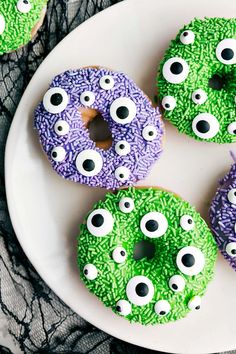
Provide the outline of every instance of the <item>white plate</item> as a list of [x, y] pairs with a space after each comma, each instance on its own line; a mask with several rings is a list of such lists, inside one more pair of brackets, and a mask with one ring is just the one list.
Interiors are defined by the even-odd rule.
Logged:
[[[126, 320], [116, 315], [102, 304], [96, 297], [89, 293], [80, 280], [76, 264], [76, 238], [78, 231], [78, 226], [95, 201], [104, 196], [105, 191], [86, 187], [65, 181], [54, 173], [40, 148], [36, 134], [32, 128], [33, 109], [40, 100], [53, 76], [65, 70], [90, 65], [100, 65], [123, 71], [132, 77], [143, 90], [152, 98], [155, 92], [155, 79], [158, 63], [170, 41], [181, 27], [195, 17], [214, 16], [222, 16], [229, 17], [235, 14], [235, 0], [222, 1], [218, 0], [199, 0], [195, 1], [183, 0], [131, 0], [119, 4], [90, 19], [74, 31], [60, 43], [41, 65], [27, 88], [16, 113], [9, 135], [6, 153], [6, 181], [8, 202], [13, 225], [22, 247], [34, 266], [41, 276], [60, 298], [81, 316], [101, 329], [121, 339], [145, 347], [168, 352], [197, 353], [217, 352], [236, 348], [236, 301], [236, 275], [221, 257], [218, 261], [215, 278], [209, 287], [200, 312], [189, 314], [186, 318], [171, 324], [158, 326], [142, 326], [138, 324], [131, 324]], [[198, 142], [178, 133], [172, 126], [167, 125], [167, 132], [165, 150], [160, 162], [156, 164], [147, 180], [141, 184], [158, 185], [174, 191], [195, 205], [202, 215], [206, 216], [209, 203], [214, 192], [218, 178], [224, 174], [230, 165], [229, 149], [236, 148], [235, 144], [220, 146], [213, 144]]]

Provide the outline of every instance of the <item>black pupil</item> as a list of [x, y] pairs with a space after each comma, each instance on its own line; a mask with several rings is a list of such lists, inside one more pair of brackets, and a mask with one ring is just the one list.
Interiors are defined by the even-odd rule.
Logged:
[[147, 295], [149, 291], [149, 289], [147, 285], [148, 284], [142, 283], [138, 283], [135, 289], [135, 290], [138, 296], [143, 297]]
[[195, 98], [199, 100], [201, 98], [200, 94], [196, 94], [195, 97]]
[[98, 227], [102, 226], [104, 222], [104, 218], [101, 214], [97, 214], [93, 216], [91, 222], [93, 226]]
[[172, 288], [175, 290], [179, 289], [177, 288], [179, 287], [175, 284], [172, 284]]
[[118, 118], [122, 119], [126, 119], [129, 115], [129, 110], [128, 108], [124, 106], [121, 106], [117, 108], [116, 113]]
[[236, 190], [234, 193], [235, 197], [236, 195]]
[[61, 94], [59, 93], [55, 93], [51, 96], [50, 100], [51, 104], [55, 106], [57, 106], [61, 104], [63, 100], [63, 98]]
[[165, 315], [167, 313], [164, 311], [160, 311], [160, 315]]
[[153, 136], [154, 132], [153, 131], [149, 131], [148, 134], [149, 136]]
[[86, 268], [84, 271], [85, 276], [86, 275], [88, 274], [88, 270]]
[[84, 99], [87, 103], [90, 99], [89, 96], [85, 96]]
[[184, 32], [183, 35], [185, 38], [188, 34], [188, 32]]
[[63, 127], [62, 126], [58, 126], [58, 130], [61, 131], [63, 130]]
[[171, 64], [170, 69], [171, 72], [176, 75], [180, 74], [183, 70], [183, 66], [182, 64], [178, 62], [175, 62]]
[[52, 155], [55, 159], [57, 157], [57, 153], [55, 152], [53, 152]]
[[123, 251], [120, 252], [121, 256], [125, 256], [125, 251], [121, 250]]
[[231, 253], [234, 254], [236, 254], [236, 249], [232, 249]]
[[25, 4], [28, 4], [28, 0], [23, 0], [24, 5]]
[[106, 78], [108, 79], [105, 79], [105, 83], [108, 84], [110, 83], [110, 79]]
[[145, 227], [146, 225], [146, 229], [150, 232], [153, 232], [157, 230], [159, 226], [157, 221], [155, 220], [149, 220], [148, 222], [147, 220]]
[[200, 308], [200, 305], [199, 305], [194, 308], [197, 310], [201, 309]]
[[193, 220], [192, 219], [188, 219], [188, 224], [192, 224], [193, 222]]
[[170, 108], [170, 104], [166, 103], [165, 106], [166, 108]]
[[124, 178], [124, 174], [120, 174], [119, 176], [121, 179]]
[[124, 144], [120, 144], [120, 149], [122, 149], [122, 151], [125, 147], [125, 145]]
[[121, 307], [120, 306], [116, 306], [116, 308], [117, 312], [121, 312]]
[[234, 132], [232, 133], [236, 134], [236, 129], [232, 131]]
[[94, 161], [90, 159], [86, 159], [83, 163], [82, 165], [84, 170], [90, 172], [94, 170], [95, 166], [95, 165]]
[[224, 60], [231, 60], [234, 56], [234, 52], [233, 50], [229, 48], [226, 48], [222, 50], [221, 55]]
[[127, 209], [128, 208], [130, 207], [130, 203], [129, 202], [125, 202], [124, 205]]
[[182, 258], [182, 262], [184, 266], [190, 268], [188, 267], [192, 267], [195, 263], [195, 259], [193, 255], [191, 254], [185, 254]]
[[203, 120], [200, 120], [196, 125], [196, 129], [201, 133], [207, 133], [210, 129], [210, 125], [207, 121]]

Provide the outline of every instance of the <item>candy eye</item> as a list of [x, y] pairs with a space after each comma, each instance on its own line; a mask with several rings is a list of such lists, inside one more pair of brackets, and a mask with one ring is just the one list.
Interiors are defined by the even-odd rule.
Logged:
[[194, 228], [195, 224], [192, 217], [188, 215], [183, 215], [180, 219], [180, 226], [181, 226], [183, 230], [187, 231], [191, 231]]
[[3, 16], [3, 15], [0, 14], [0, 35], [3, 34], [3, 33], [5, 29], [5, 20]]
[[106, 75], [102, 77], [101, 78], [99, 82], [101, 88], [105, 90], [109, 90], [113, 88], [114, 86], [114, 81], [113, 77], [109, 75]]
[[205, 91], [201, 89], [197, 89], [199, 90], [194, 91], [192, 95], [192, 101], [196, 104], [200, 105], [205, 103], [208, 97]]
[[122, 140], [118, 142], [117, 142], [115, 146], [115, 150], [118, 155], [123, 156], [124, 156], [130, 153], [130, 145], [127, 141], [123, 140]]
[[87, 91], [83, 92], [80, 96], [80, 101], [82, 105], [90, 107], [88, 106], [91, 106], [95, 101], [95, 96], [93, 92], [89, 91]]
[[130, 174], [130, 170], [127, 167], [122, 166], [118, 167], [115, 171], [115, 176], [117, 180], [123, 182], [127, 180], [128, 180]]
[[143, 129], [142, 134], [143, 138], [147, 141], [152, 141], [156, 138], [157, 134], [157, 131], [155, 127], [150, 125], [148, 126], [147, 126]]
[[114, 220], [111, 213], [108, 210], [104, 209], [96, 209], [88, 216], [87, 221], [87, 227], [89, 232], [94, 236], [98, 237], [102, 237], [108, 235], [113, 230]]
[[67, 134], [68, 134], [69, 130], [69, 125], [66, 121], [62, 120], [60, 120], [55, 123], [54, 128], [55, 133], [59, 136], [63, 136]]
[[193, 246], [188, 246], [183, 248], [179, 251], [177, 255], [176, 262], [178, 269], [184, 274], [189, 276], [193, 276], [198, 274], [203, 270], [205, 263], [205, 259], [203, 253], [197, 248]]
[[233, 204], [236, 204], [236, 189], [234, 188], [230, 190], [227, 195], [228, 201]]
[[191, 310], [199, 310], [201, 305], [201, 300], [200, 296], [194, 296], [188, 303], [188, 308]]
[[157, 315], [159, 316], [163, 316], [163, 317], [167, 315], [170, 312], [171, 308], [169, 302], [166, 300], [160, 300], [158, 301], [157, 301], [154, 307], [154, 309]]
[[30, 12], [31, 8], [32, 8], [31, 4], [29, 0], [19, 0], [17, 3], [17, 10], [22, 13], [26, 13]]
[[53, 114], [62, 113], [60, 112], [64, 111], [68, 104], [69, 100], [68, 96], [65, 90], [59, 87], [54, 87], [50, 89], [49, 89], [44, 96], [43, 100], [43, 104], [46, 111]]
[[128, 197], [125, 197], [120, 200], [119, 205], [120, 210], [124, 213], [131, 213], [134, 209], [134, 203], [133, 199], [132, 199]]
[[136, 106], [134, 102], [130, 99], [126, 97], [121, 97], [115, 100], [114, 100], [110, 107], [110, 114], [112, 119], [116, 122], [120, 124], [127, 124], [129, 123], [135, 118], [136, 114]]
[[112, 257], [115, 262], [121, 264], [119, 263], [124, 263], [126, 261], [127, 255], [126, 250], [122, 247], [117, 247], [113, 250], [112, 255]]
[[176, 106], [176, 99], [172, 96], [165, 96], [162, 100], [162, 105], [165, 110], [169, 111], [173, 110]]
[[93, 280], [97, 278], [98, 272], [96, 267], [92, 264], [88, 264], [84, 266], [83, 273], [88, 280]]
[[180, 292], [184, 290], [185, 286], [185, 280], [182, 276], [178, 275], [175, 275], [171, 277], [169, 281], [169, 285], [170, 289], [174, 291], [175, 292]]
[[236, 135], [236, 122], [233, 122], [229, 124], [227, 128], [228, 133], [232, 135]]
[[194, 133], [199, 137], [203, 139], [208, 139], [212, 138], [218, 133], [220, 126], [218, 121], [212, 114], [208, 113], [200, 113], [193, 119], [192, 124], [192, 128]]
[[126, 300], [119, 300], [116, 304], [116, 308], [115, 308], [118, 313], [123, 316], [126, 316], [130, 314], [131, 312], [131, 304]]
[[195, 35], [193, 31], [189, 30], [185, 30], [185, 31], [181, 33], [180, 38], [181, 43], [185, 45], [188, 45], [194, 43], [195, 37]]
[[219, 61], [224, 64], [228, 65], [232, 64], [236, 64], [236, 39], [229, 38], [231, 39], [225, 39], [223, 40], [217, 45], [216, 50], [216, 56]]
[[147, 304], [152, 300], [154, 293], [154, 287], [151, 281], [151, 280], [144, 276], [136, 276], [132, 278], [131, 278], [128, 283], [126, 289], [126, 294], [130, 302], [138, 306], [143, 306]]
[[226, 249], [225, 250], [228, 255], [233, 258], [236, 257], [236, 242], [231, 242], [226, 245]]
[[168, 228], [168, 223], [166, 217], [162, 214], [158, 212], [150, 212], [145, 215], [142, 218], [140, 223], [140, 227], [143, 234], [148, 237], [152, 238], [156, 238], [161, 236], [164, 235]]
[[78, 171], [79, 172], [84, 176], [91, 177], [97, 175], [101, 170], [103, 166], [103, 161], [101, 156], [97, 151], [90, 149], [86, 149], [88, 150], [84, 150], [77, 155], [76, 160], [76, 167]]
[[164, 65], [163, 68], [162, 72], [165, 79], [169, 82], [173, 84], [178, 84], [184, 81], [185, 81], [188, 76], [189, 72], [189, 67], [187, 63], [184, 59], [178, 57], [174, 57], [167, 60]]
[[56, 162], [60, 162], [64, 160], [66, 155], [66, 152], [64, 148], [62, 147], [56, 147], [52, 149], [51, 154], [51, 158]]

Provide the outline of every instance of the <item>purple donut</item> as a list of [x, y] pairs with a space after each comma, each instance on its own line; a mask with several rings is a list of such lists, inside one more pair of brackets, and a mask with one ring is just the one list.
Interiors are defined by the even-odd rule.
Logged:
[[236, 271], [236, 160], [230, 170], [220, 182], [216, 193], [212, 201], [210, 209], [210, 217], [211, 227], [217, 243], [220, 250], [224, 257], [228, 261], [232, 268]]
[[[96, 67], [88, 67], [77, 70], [67, 71], [55, 77], [52, 82], [42, 101], [35, 111], [34, 125], [38, 132], [41, 144], [54, 170], [65, 179], [95, 187], [104, 187], [108, 189], [116, 189], [123, 186], [133, 186], [137, 181], [145, 178], [154, 162], [159, 158], [162, 150], [163, 125], [158, 108], [154, 108], [149, 99], [132, 80], [122, 73]], [[111, 135], [104, 141], [96, 141], [90, 137], [89, 126], [99, 116], [108, 126]]]

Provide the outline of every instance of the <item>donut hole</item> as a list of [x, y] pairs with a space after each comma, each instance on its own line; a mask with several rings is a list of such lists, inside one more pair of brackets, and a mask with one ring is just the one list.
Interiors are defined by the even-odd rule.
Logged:
[[215, 90], [219, 91], [225, 87], [227, 80], [226, 76], [223, 76], [218, 74], [214, 74], [209, 80], [209, 84], [208, 82], [209, 87], [213, 89], [214, 90]]
[[79, 110], [81, 114], [82, 120], [84, 122], [85, 130], [86, 128], [89, 132], [89, 136], [91, 140], [95, 142], [96, 146], [97, 147], [104, 150], [108, 150], [111, 147], [112, 143], [112, 136], [111, 131], [110, 131], [108, 122], [106, 122], [100, 112], [94, 109], [88, 108], [82, 108]]
[[150, 241], [146, 240], [142, 240], [134, 245], [133, 258], [137, 261], [142, 259], [146, 257], [149, 260], [153, 258], [155, 254], [155, 248], [154, 244]]

